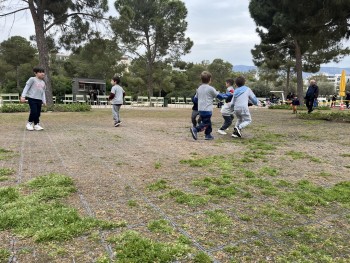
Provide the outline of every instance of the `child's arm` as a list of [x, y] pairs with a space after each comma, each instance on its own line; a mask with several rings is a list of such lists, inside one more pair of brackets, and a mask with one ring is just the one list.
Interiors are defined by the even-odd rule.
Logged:
[[26, 96], [28, 91], [32, 85], [34, 81], [31, 77], [26, 83], [26, 85], [23, 90], [21, 96], [20, 100], [22, 103], [25, 102], [25, 98]]

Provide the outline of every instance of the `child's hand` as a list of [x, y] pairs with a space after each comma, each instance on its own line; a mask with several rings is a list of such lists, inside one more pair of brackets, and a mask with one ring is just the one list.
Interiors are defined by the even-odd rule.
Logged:
[[25, 103], [26, 101], [25, 97], [21, 97], [20, 100], [21, 103]]

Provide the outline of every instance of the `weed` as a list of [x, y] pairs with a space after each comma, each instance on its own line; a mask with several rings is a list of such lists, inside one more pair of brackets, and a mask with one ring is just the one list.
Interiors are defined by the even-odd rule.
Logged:
[[302, 152], [290, 151], [285, 154], [292, 157], [292, 159], [296, 160], [305, 158], [306, 156], [306, 154]]
[[160, 162], [156, 162], [155, 165], [155, 169], [158, 169], [162, 167], [160, 166], [162, 166]]
[[325, 172], [324, 171], [320, 173], [319, 172], [318, 176], [325, 177], [330, 177], [333, 175], [331, 173]]
[[169, 187], [165, 184], [168, 183], [164, 180], [158, 180], [158, 181], [154, 183], [149, 185], [147, 188], [151, 191], [156, 191], [163, 190]]
[[162, 219], [160, 220], [155, 220], [148, 223], [147, 227], [150, 231], [155, 232], [171, 233], [173, 230], [173, 228], [172, 228], [167, 220]]
[[350, 154], [348, 153], [343, 153], [345, 154], [340, 154], [341, 157], [350, 157]]
[[240, 214], [238, 216], [240, 220], [245, 221], [247, 222], [252, 220], [252, 217], [248, 215]]
[[115, 251], [117, 255], [116, 263], [137, 262], [174, 262], [188, 254], [191, 250], [187, 245], [180, 243], [169, 243], [157, 242], [152, 240], [148, 238], [143, 237], [138, 233], [134, 231], [125, 231], [122, 235], [115, 237], [110, 238], [107, 240], [115, 245]]
[[134, 200], [128, 200], [128, 206], [133, 207], [137, 207], [138, 205], [136, 201]]

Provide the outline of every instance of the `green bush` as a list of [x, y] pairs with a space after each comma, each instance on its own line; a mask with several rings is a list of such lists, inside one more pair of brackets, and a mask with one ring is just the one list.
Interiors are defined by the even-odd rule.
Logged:
[[23, 112], [28, 112], [29, 110], [29, 105], [27, 104], [5, 104], [1, 107], [0, 108], [0, 112], [5, 113]]
[[[52, 111], [57, 112], [82, 112], [89, 111], [91, 110], [91, 106], [87, 104], [81, 104], [75, 103], [77, 104], [57, 104], [50, 106], [46, 106], [42, 107], [42, 112]], [[0, 112], [5, 113], [26, 112], [30, 111], [29, 110], [29, 105], [27, 104], [5, 104], [1, 107], [0, 108]]]

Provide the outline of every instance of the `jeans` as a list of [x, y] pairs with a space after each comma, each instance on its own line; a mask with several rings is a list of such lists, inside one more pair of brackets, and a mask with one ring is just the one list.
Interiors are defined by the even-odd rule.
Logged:
[[210, 135], [212, 131], [211, 115], [207, 116], [200, 115], [202, 121], [199, 124], [196, 128], [197, 132], [201, 132], [201, 131], [205, 130], [205, 135]]
[[[197, 124], [201, 123], [201, 116], [200, 118], [199, 113], [197, 110], [192, 110], [191, 120], [192, 122], [193, 127], [196, 127], [197, 125]], [[197, 116], [199, 116], [198, 121], [197, 122], [197, 118], [196, 120]]]
[[28, 120], [28, 122], [33, 122], [34, 124], [35, 125], [39, 123], [40, 123], [40, 121], [39, 119], [41, 114], [42, 100], [30, 98], [28, 98], [28, 103], [30, 108], [30, 112]]

